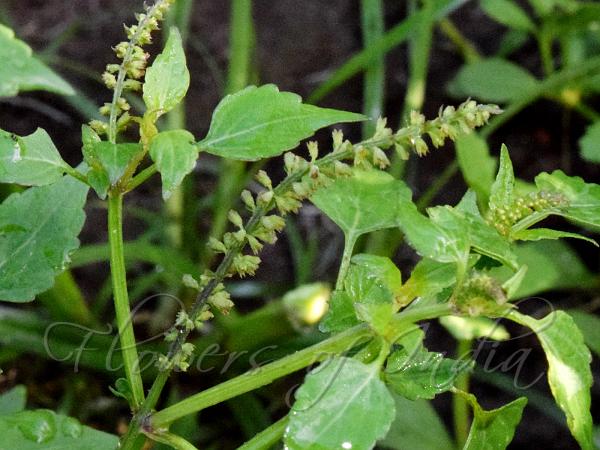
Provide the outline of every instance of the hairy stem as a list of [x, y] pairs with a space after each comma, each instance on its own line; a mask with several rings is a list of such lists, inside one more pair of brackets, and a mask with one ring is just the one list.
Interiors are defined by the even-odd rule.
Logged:
[[112, 191], [109, 195], [108, 210], [108, 229], [110, 249], [110, 263], [114, 302], [119, 336], [125, 371], [132, 393], [132, 408], [135, 410], [139, 408], [144, 400], [143, 382], [139, 370], [138, 356], [129, 303], [126, 275], [122, 228], [122, 217], [123, 197], [121, 193]]

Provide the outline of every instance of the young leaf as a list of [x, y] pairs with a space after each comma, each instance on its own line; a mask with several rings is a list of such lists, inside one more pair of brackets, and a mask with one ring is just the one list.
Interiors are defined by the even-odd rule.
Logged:
[[347, 112], [321, 108], [311, 105], [303, 104], [299, 95], [287, 92], [280, 92], [275, 85], [265, 85], [260, 87], [251, 86], [224, 98], [215, 109], [208, 134], [199, 144], [201, 149], [213, 154], [231, 159], [252, 160], [276, 156], [297, 146], [301, 140], [311, 136], [319, 129], [336, 123], [360, 121], [366, 119], [362, 115]]
[[38, 186], [50, 184], [59, 180], [65, 172], [68, 166], [63, 160], [48, 134], [43, 129], [39, 128], [30, 136], [13, 138], [9, 133], [0, 130], [0, 183], [14, 183], [29, 186]]
[[0, 300], [15, 302], [24, 302], [31, 301], [38, 294], [50, 288], [56, 275], [64, 270], [64, 266], [68, 263], [70, 253], [79, 246], [78, 236], [85, 219], [84, 206], [88, 190], [87, 186], [71, 177], [65, 177], [61, 180], [48, 186], [30, 188], [24, 192], [12, 194], [0, 206]]
[[531, 241], [548, 240], [546, 239], [555, 240], [565, 238], [571, 238], [584, 240], [598, 246], [598, 243], [594, 240], [580, 234], [563, 231], [544, 228], [536, 228], [532, 229], [521, 230], [512, 234], [512, 238], [516, 240]]
[[291, 449], [343, 449], [364, 450], [371, 449], [377, 441], [385, 436], [395, 415], [394, 402], [388, 390], [379, 377], [379, 367], [375, 365], [366, 365], [354, 359], [343, 357], [339, 357], [325, 362], [308, 374], [303, 384], [295, 393], [296, 400], [291, 411], [289, 424], [284, 435], [285, 447]]
[[405, 305], [416, 297], [433, 297], [452, 285], [456, 282], [456, 268], [454, 264], [448, 263], [440, 263], [428, 258], [423, 258], [417, 264], [413, 270], [409, 278], [401, 288], [399, 295], [401, 305]]
[[600, 122], [595, 122], [586, 128], [585, 134], [579, 139], [580, 154], [582, 158], [590, 162], [596, 163], [600, 163]]
[[111, 184], [107, 173], [97, 153], [96, 145], [101, 142], [101, 139], [95, 131], [88, 125], [82, 125], [82, 151], [85, 163], [88, 165], [89, 169], [86, 175], [90, 185], [96, 192], [101, 199], [105, 199], [109, 188]]
[[194, 141], [194, 136], [186, 130], [173, 130], [159, 133], [151, 142], [149, 152], [152, 159], [155, 163], [161, 175], [163, 187], [162, 190], [163, 199], [168, 199], [172, 193], [181, 183], [186, 175], [190, 173], [195, 167], [198, 156], [198, 148]]
[[63, 95], [73, 95], [74, 91], [70, 85], [44, 64], [32, 55], [32, 50], [26, 43], [15, 38], [14, 32], [0, 23], [0, 59], [2, 63], [0, 67], [0, 97], [9, 97], [17, 95], [19, 92], [43, 90]]
[[449, 84], [448, 89], [452, 96], [459, 98], [473, 97], [481, 101], [486, 101], [496, 103], [505, 103], [517, 100], [537, 87], [538, 81], [528, 72], [519, 66], [506, 60], [498, 58], [491, 58], [478, 61], [463, 67]]
[[366, 268], [371, 275], [383, 283], [387, 289], [394, 294], [398, 292], [402, 285], [402, 279], [400, 271], [390, 258], [367, 254], [358, 254], [353, 256], [351, 262], [357, 266]]
[[542, 173], [535, 178], [535, 182], [539, 189], [560, 193], [565, 196], [568, 202], [567, 207], [559, 209], [556, 213], [585, 227], [595, 231], [600, 231], [600, 185], [589, 183], [585, 183], [583, 179], [579, 177], [572, 177], [568, 176], [558, 169], [552, 173]]
[[527, 403], [527, 398], [521, 397], [514, 401], [497, 409], [486, 411], [481, 408], [472, 394], [466, 394], [459, 392], [458, 395], [464, 395], [472, 407], [474, 412], [474, 419], [469, 434], [468, 438], [463, 450], [504, 450], [509, 445], [513, 438], [515, 430], [521, 419], [523, 410]]
[[583, 450], [591, 450], [595, 448], [592, 437], [592, 418], [590, 412], [590, 388], [593, 381], [590, 367], [591, 357], [589, 349], [585, 345], [583, 337], [572, 318], [565, 311], [553, 311], [541, 320], [537, 320], [528, 316], [513, 311], [508, 317], [517, 322], [532, 329], [537, 335], [545, 352], [549, 367], [547, 376], [552, 393], [557, 403], [566, 415], [569, 429]]
[[427, 399], [433, 399], [436, 395], [451, 389], [456, 379], [460, 374], [470, 370], [473, 366], [472, 362], [461, 361], [444, 358], [442, 353], [428, 352], [424, 347], [420, 346], [417, 350], [412, 352], [402, 348], [394, 352], [388, 359], [384, 375], [386, 383], [397, 393], [411, 400], [420, 398]]
[[140, 152], [141, 145], [133, 143], [120, 143], [118, 144], [104, 141], [96, 143], [93, 147], [93, 151], [102, 166], [107, 173], [109, 181], [113, 186], [123, 176], [128, 165], [136, 155]]
[[158, 55], [152, 65], [147, 70], [143, 90], [143, 98], [148, 111], [152, 112], [159, 116], [171, 110], [182, 101], [189, 87], [190, 79], [190, 75], [186, 63], [186, 58], [180, 33], [176, 28], [172, 27], [162, 53]]
[[19, 412], [25, 409], [27, 396], [27, 392], [26, 387], [22, 385], [19, 385], [6, 392], [0, 395], [0, 416], [12, 414]]
[[485, 140], [476, 133], [462, 134], [456, 141], [455, 145], [458, 163], [466, 183], [475, 192], [482, 203], [486, 205], [490, 194], [490, 188], [493, 182], [496, 173], [497, 163], [496, 159], [490, 155], [489, 149]]
[[353, 299], [344, 291], [334, 291], [331, 297], [327, 313], [319, 325], [319, 330], [325, 333], [337, 333], [350, 328], [360, 323], [356, 315]]
[[454, 448], [454, 444], [450, 437], [444, 424], [429, 401], [425, 400], [411, 401], [399, 395], [393, 394], [396, 410], [396, 416], [386, 437], [377, 443], [378, 447], [395, 450], [446, 450]]
[[515, 187], [515, 178], [512, 164], [507, 147], [503, 143], [501, 150], [499, 171], [491, 188], [489, 204], [490, 209], [502, 208], [506, 208], [511, 206], [513, 202], [514, 191]]
[[42, 448], [46, 449], [77, 450], [89, 449], [100, 450], [113, 450], [118, 444], [118, 437], [82, 425], [76, 419], [54, 413], [48, 410], [36, 410], [34, 411], [23, 411], [10, 415], [0, 416], [0, 431], [3, 448], [9, 448], [23, 450], [38, 450]]
[[535, 30], [536, 27], [527, 14], [514, 0], [483, 0], [479, 3], [486, 14], [498, 22], [508, 27], [513, 29], [531, 32]]

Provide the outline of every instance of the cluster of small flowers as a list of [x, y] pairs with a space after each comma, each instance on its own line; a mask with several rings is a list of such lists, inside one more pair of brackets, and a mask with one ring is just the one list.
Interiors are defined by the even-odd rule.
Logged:
[[[149, 54], [144, 51], [143, 46], [153, 43], [151, 33], [159, 29], [159, 23], [163, 20], [166, 13], [175, 0], [158, 0], [153, 6], [146, 6], [146, 13], [136, 14], [137, 24], [130, 26], [124, 25], [128, 40], [121, 42], [114, 47], [117, 58], [122, 60], [122, 64], [108, 64], [102, 78], [105, 85], [111, 90], [115, 90], [121, 77], [123, 91], [140, 91], [142, 87], [142, 79], [145, 74]], [[114, 106], [117, 119], [117, 130], [124, 130], [132, 120], [129, 114], [131, 108], [126, 99], [120, 96], [116, 101], [115, 105], [106, 102], [100, 109], [100, 113], [105, 116], [110, 116]], [[106, 134], [108, 130], [108, 124], [101, 120], [91, 120], [90, 125], [99, 135]]]
[[517, 197], [509, 207], [499, 207], [490, 209], [487, 219], [488, 223], [496, 228], [501, 235], [508, 236], [513, 225], [522, 219], [534, 213], [554, 208], [558, 208], [567, 206], [568, 202], [565, 196], [561, 194], [544, 191], [540, 191]]
[[454, 141], [461, 134], [469, 133], [473, 130], [486, 124], [492, 115], [500, 114], [502, 111], [498, 106], [481, 104], [471, 100], [468, 100], [457, 107], [447, 106], [440, 109], [438, 117], [432, 120], [426, 120], [424, 115], [415, 111], [410, 114], [409, 124], [397, 132], [394, 137], [395, 143], [395, 149], [402, 159], [408, 159], [410, 153], [408, 149], [413, 149], [420, 156], [426, 155], [429, 151], [429, 146], [423, 137], [427, 134], [435, 148], [441, 147], [447, 139]]
[[452, 301], [457, 313], [469, 316], [479, 316], [483, 314], [488, 314], [492, 315], [499, 310], [498, 306], [507, 304], [507, 297], [499, 282], [494, 278], [486, 274], [474, 271], [462, 287], [456, 296], [453, 297]]

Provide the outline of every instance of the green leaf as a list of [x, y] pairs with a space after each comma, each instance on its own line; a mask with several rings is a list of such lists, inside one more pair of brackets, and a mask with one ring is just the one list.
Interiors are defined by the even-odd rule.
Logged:
[[185, 96], [189, 87], [190, 79], [190, 75], [186, 63], [186, 58], [180, 33], [176, 28], [172, 27], [162, 53], [158, 55], [152, 65], [147, 70], [143, 90], [143, 98], [148, 111], [152, 112], [159, 116], [171, 110], [180, 103]]
[[48, 134], [43, 129], [39, 128], [30, 136], [13, 138], [9, 133], [0, 130], [0, 183], [13, 183], [30, 186], [38, 186], [50, 184], [59, 180], [65, 172], [68, 166], [63, 160]]
[[27, 391], [26, 387], [22, 385], [19, 385], [6, 392], [0, 395], [0, 416], [12, 414], [19, 412], [25, 409], [27, 397]]
[[[513, 298], [525, 298], [553, 290], [578, 289], [594, 288], [597, 284], [594, 276], [567, 243], [563, 241], [538, 241], [516, 246], [515, 251], [520, 264], [528, 267], [528, 269], [517, 291]], [[499, 279], [508, 279], [514, 275], [513, 271], [506, 268], [493, 268], [491, 275]]]
[[360, 323], [356, 315], [352, 298], [344, 291], [334, 291], [331, 297], [327, 313], [319, 325], [319, 330], [325, 333], [337, 333], [350, 328]]
[[397, 393], [411, 400], [420, 398], [432, 399], [437, 395], [451, 389], [457, 377], [461, 374], [470, 370], [474, 364], [470, 361], [462, 361], [445, 358], [442, 353], [430, 352], [420, 345], [416, 351], [408, 351], [404, 348], [394, 351], [388, 359], [384, 374], [386, 383]]
[[536, 88], [538, 81], [528, 72], [519, 66], [503, 59], [497, 58], [485, 59], [463, 66], [456, 76], [448, 85], [448, 89], [452, 96], [459, 98], [472, 97], [478, 100], [496, 103], [507, 103], [517, 100], [523, 96], [530, 95], [531, 91]]
[[527, 403], [527, 398], [521, 397], [506, 405], [494, 410], [486, 411], [481, 408], [472, 394], [458, 393], [465, 397], [472, 406], [474, 413], [474, 417], [468, 438], [463, 450], [504, 450], [509, 445], [513, 438], [515, 430], [521, 419], [523, 410]]
[[48, 186], [31, 188], [21, 193], [12, 194], [0, 206], [0, 300], [15, 302], [31, 301], [38, 294], [47, 290], [53, 285], [54, 277], [64, 270], [65, 265], [70, 261], [69, 256], [80, 244], [77, 238], [85, 219], [84, 206], [88, 190], [84, 184], [70, 177], [65, 177], [61, 180]]
[[113, 450], [118, 444], [118, 437], [82, 425], [76, 419], [54, 413], [48, 410], [38, 410], [34, 411], [24, 411], [5, 416], [0, 416], [0, 431], [3, 448], [10, 448], [22, 450], [38, 450], [42, 448], [46, 450]]
[[594, 240], [580, 234], [563, 231], [544, 228], [536, 228], [532, 229], [521, 230], [512, 234], [512, 238], [517, 240], [530, 241], [548, 240], [546, 239], [555, 240], [565, 238], [571, 238], [584, 240], [598, 246], [598, 243]]
[[454, 264], [448, 263], [440, 263], [428, 258], [423, 258], [417, 264], [413, 270], [409, 278], [402, 287], [399, 295], [400, 299], [400, 304], [405, 305], [416, 297], [433, 297], [452, 285], [456, 282], [456, 268]]
[[534, 31], [536, 27], [527, 14], [515, 1], [509, 0], [481, 0], [480, 5], [486, 14], [498, 22], [510, 28], [525, 31]]
[[554, 212], [585, 227], [595, 231], [600, 231], [600, 185], [589, 183], [585, 183], [583, 179], [579, 177], [572, 177], [568, 176], [558, 169], [552, 173], [542, 173], [535, 178], [535, 182], [539, 189], [560, 193], [565, 196], [568, 201], [568, 206]]
[[87, 125], [82, 125], [82, 151], [85, 161], [89, 168], [87, 175], [88, 182], [101, 199], [105, 199], [109, 188], [111, 184], [107, 173], [97, 153], [97, 149], [96, 145], [101, 142], [101, 139], [93, 129]]
[[504, 326], [500, 324], [497, 320], [493, 320], [486, 317], [473, 317], [451, 316], [444, 316], [439, 319], [440, 324], [457, 340], [471, 340], [483, 338], [487, 340], [492, 340], [501, 341], [509, 339], [510, 335]]
[[567, 311], [572, 318], [583, 335], [586, 345], [600, 358], [600, 319], [598, 316], [579, 310], [574, 309]]
[[304, 104], [298, 95], [287, 92], [280, 92], [276, 86], [270, 84], [259, 87], [251, 86], [224, 98], [215, 109], [208, 134], [199, 144], [201, 149], [213, 154], [227, 158], [251, 161], [279, 155], [285, 151], [296, 147], [302, 139], [310, 137], [319, 129], [336, 123], [360, 121], [366, 119], [362, 115]]
[[596, 163], [600, 163], [600, 122], [595, 122], [586, 128], [585, 134], [579, 139], [580, 154], [582, 158], [590, 162]]
[[[348, 242], [354, 242], [360, 235], [374, 231], [398, 226], [398, 218], [406, 204], [410, 203], [411, 193], [407, 186], [401, 181], [384, 172], [374, 170], [370, 171], [355, 170], [351, 177], [339, 179], [327, 187], [317, 190], [310, 200], [342, 229]], [[382, 198], [386, 198], [386, 202], [381, 202]]]
[[391, 293], [396, 294], [402, 286], [402, 277], [400, 271], [390, 258], [367, 254], [357, 254], [352, 257], [351, 262], [357, 266], [365, 267], [371, 275], [380, 281], [389, 289]]
[[406, 399], [399, 395], [393, 394], [396, 410], [396, 416], [385, 439], [378, 442], [378, 447], [396, 450], [446, 450], [454, 448], [454, 443], [451, 439], [442, 421], [428, 400], [419, 400], [413, 401]]
[[149, 152], [152, 159], [155, 163], [161, 175], [163, 187], [162, 190], [163, 199], [168, 199], [172, 193], [181, 183], [186, 175], [190, 173], [195, 167], [198, 156], [198, 147], [192, 134], [184, 130], [173, 130], [159, 133], [152, 141], [150, 147]]
[[497, 165], [496, 159], [490, 155], [489, 149], [485, 140], [475, 133], [460, 135], [455, 144], [457, 158], [460, 169], [467, 184], [475, 192], [482, 203], [487, 204], [490, 193], [490, 189], [495, 177]]
[[339, 357], [327, 361], [309, 373], [301, 387], [296, 391], [294, 404], [290, 414], [290, 420], [284, 436], [285, 447], [291, 449], [343, 449], [364, 450], [371, 449], [377, 441], [385, 436], [395, 416], [394, 402], [388, 390], [379, 377], [379, 367], [375, 365], [366, 365], [356, 360], [344, 357]]
[[572, 318], [565, 311], [553, 311], [541, 320], [537, 320], [528, 316], [513, 311], [508, 317], [517, 322], [532, 329], [536, 334], [545, 352], [549, 367], [547, 375], [551, 391], [557, 403], [566, 415], [569, 429], [583, 450], [591, 450], [595, 448], [592, 441], [592, 419], [590, 411], [591, 400], [590, 391], [593, 380], [590, 366], [591, 358], [590, 351], [586, 346], [582, 335]]
[[503, 144], [501, 149], [500, 162], [500, 166], [495, 180], [491, 188], [489, 205], [489, 209], [507, 208], [511, 207], [513, 203], [514, 192], [515, 188], [515, 178], [512, 164], [507, 147]]
[[0, 67], [0, 97], [9, 97], [16, 96], [19, 92], [43, 90], [63, 95], [71, 95], [75, 93], [71, 86], [43, 63], [33, 56], [31, 48], [24, 42], [15, 38], [14, 32], [5, 26], [0, 24], [0, 59], [3, 63]]
[[[95, 143], [92, 150], [107, 174], [109, 182], [113, 185], [123, 176], [129, 164], [140, 151], [142, 147], [138, 144], [132, 143], [120, 143], [118, 144], [105, 141]], [[103, 188], [103, 183], [99, 186]]]

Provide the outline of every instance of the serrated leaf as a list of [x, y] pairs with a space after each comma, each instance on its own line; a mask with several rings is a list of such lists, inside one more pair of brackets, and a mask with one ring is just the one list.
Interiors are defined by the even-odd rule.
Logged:
[[0, 300], [15, 302], [31, 301], [36, 295], [49, 289], [53, 284], [55, 276], [64, 270], [65, 265], [69, 262], [69, 255], [80, 245], [77, 238], [85, 219], [84, 206], [88, 190], [86, 185], [70, 177], [65, 177], [61, 180], [48, 186], [31, 188], [21, 193], [12, 194], [0, 206]]
[[336, 123], [361, 121], [366, 118], [359, 114], [317, 107], [312, 105], [303, 104], [299, 96], [289, 92], [280, 92], [276, 86], [270, 84], [259, 87], [251, 86], [234, 94], [226, 96], [215, 109], [208, 134], [199, 144], [202, 149], [210, 153], [227, 158], [251, 161], [279, 155], [285, 151], [296, 147], [302, 140], [311, 136], [319, 129]]
[[572, 318], [565, 311], [553, 311], [542, 319], [538, 320], [528, 316], [514, 312], [509, 315], [511, 319], [533, 330], [536, 334], [546, 355], [549, 367], [547, 375], [551, 391], [557, 403], [566, 415], [569, 429], [583, 450], [591, 450], [595, 448], [593, 443], [592, 432], [593, 423], [590, 411], [591, 399], [590, 390], [593, 380], [590, 366], [591, 360], [591, 354], [585, 343], [582, 335]]
[[535, 228], [531, 229], [521, 230], [512, 234], [512, 238], [516, 240], [528, 241], [551, 240], [555, 240], [565, 238], [573, 238], [587, 241], [597, 246], [599, 245], [596, 241], [580, 234], [558, 230], [543, 228]]
[[470, 133], [459, 136], [455, 143], [457, 158], [461, 172], [468, 186], [475, 192], [482, 203], [486, 205], [490, 194], [491, 186], [495, 177], [497, 165], [496, 159], [490, 155], [489, 148], [485, 140], [476, 133]]
[[0, 23], [0, 59], [2, 63], [0, 67], [0, 97], [9, 97], [16, 96], [19, 92], [43, 90], [63, 95], [73, 95], [74, 91], [70, 85], [44, 64], [33, 56], [31, 48], [24, 42], [16, 38], [13, 31]]
[[27, 397], [27, 391], [26, 387], [22, 385], [19, 385], [6, 392], [0, 395], [0, 416], [12, 414], [19, 412], [25, 409]]
[[409, 278], [402, 287], [399, 295], [401, 304], [405, 304], [417, 297], [433, 297], [456, 282], [456, 268], [454, 264], [450, 263], [440, 263], [428, 258], [423, 258], [417, 264], [413, 270]]
[[140, 151], [141, 147], [139, 144], [131, 143], [115, 143], [104, 141], [93, 144], [93, 151], [108, 176], [109, 183], [114, 185], [124, 174], [129, 164]]
[[464, 395], [471, 405], [474, 412], [474, 417], [469, 434], [463, 450], [505, 450], [512, 440], [517, 426], [521, 420], [523, 410], [527, 403], [527, 398], [521, 397], [506, 405], [494, 410], [486, 411], [481, 408], [472, 394], [467, 394], [461, 393], [458, 395]]
[[10, 415], [0, 416], [0, 433], [2, 437], [1, 449], [38, 450], [42, 448], [46, 450], [113, 450], [118, 444], [118, 437], [82, 425], [75, 419], [65, 416], [56, 414], [48, 410], [38, 410], [34, 411], [23, 411]]
[[101, 142], [101, 139], [93, 129], [87, 125], [82, 125], [82, 151], [85, 163], [88, 165], [89, 169], [86, 175], [90, 185], [96, 192], [101, 199], [105, 199], [109, 188], [111, 184], [107, 173], [97, 153], [96, 145]]
[[495, 180], [491, 187], [489, 205], [489, 209], [505, 208], [510, 207], [513, 203], [515, 184], [515, 178], [512, 164], [507, 147], [503, 144], [501, 149], [500, 162], [500, 166]]
[[600, 163], [600, 122], [595, 122], [586, 128], [585, 134], [579, 139], [580, 154], [582, 158], [590, 162], [596, 163]]
[[194, 137], [190, 132], [183, 130], [173, 130], [160, 133], [152, 140], [149, 151], [151, 157], [161, 175], [162, 183], [162, 195], [165, 200], [169, 198], [174, 190], [180, 185], [186, 175], [190, 173], [195, 167], [198, 156], [198, 147], [195, 143]]
[[600, 358], [600, 317], [596, 316], [596, 315], [579, 310], [574, 309], [567, 312], [572, 318], [583, 335], [586, 345]]
[[486, 317], [473, 317], [451, 316], [444, 316], [439, 319], [440, 324], [457, 340], [471, 340], [483, 338], [487, 340], [492, 340], [501, 341], [509, 339], [510, 335], [504, 326], [500, 324], [497, 320], [493, 320]]
[[331, 297], [327, 313], [319, 325], [319, 330], [325, 333], [338, 333], [354, 326], [360, 323], [356, 315], [353, 302], [349, 295], [344, 291], [334, 291]]
[[436, 395], [451, 389], [457, 377], [461, 374], [471, 369], [473, 365], [471, 361], [462, 361], [445, 358], [442, 353], [430, 352], [421, 346], [412, 352], [402, 348], [393, 352], [388, 359], [384, 375], [386, 383], [397, 393], [411, 400], [420, 398], [427, 399], [433, 399]]
[[568, 201], [568, 206], [561, 208], [556, 213], [585, 227], [596, 231], [600, 231], [600, 185], [584, 182], [583, 178], [566, 176], [563, 171], [558, 170], [551, 173], [542, 173], [535, 178], [535, 182], [539, 189], [557, 193], [564, 195]]
[[454, 448], [454, 443], [451, 439], [444, 424], [429, 401], [425, 400], [412, 401], [394, 393], [394, 398], [396, 409], [396, 416], [386, 437], [378, 443], [378, 447], [396, 450], [446, 450]]
[[14, 183], [29, 186], [40, 186], [54, 183], [60, 179], [68, 166], [63, 160], [48, 134], [43, 129], [39, 128], [32, 134], [25, 137], [14, 137], [8, 133], [0, 130], [0, 183]]
[[363, 267], [374, 277], [383, 283], [385, 287], [389, 289], [394, 295], [398, 292], [402, 285], [402, 277], [400, 271], [390, 258], [375, 255], [365, 254], [357, 254], [352, 257], [351, 261], [355, 266]]
[[448, 90], [452, 96], [459, 98], [472, 97], [480, 101], [499, 103], [506, 103], [517, 100], [529, 93], [536, 88], [538, 81], [528, 72], [519, 66], [506, 60], [498, 58], [491, 58], [482, 60], [463, 66], [456, 76], [448, 85]]
[[527, 14], [515, 1], [509, 0], [481, 0], [480, 5], [486, 14], [498, 22], [510, 28], [525, 31], [534, 31], [536, 27]]
[[190, 81], [190, 76], [187, 66], [185, 54], [180, 33], [176, 28], [172, 27], [170, 30], [169, 37], [161, 54], [158, 55], [152, 65], [147, 69], [143, 89], [143, 98], [148, 110], [159, 116], [171, 110], [181, 102], [188, 90]]
[[377, 441], [385, 436], [395, 415], [394, 403], [389, 391], [379, 377], [379, 367], [372, 365], [366, 365], [354, 359], [343, 357], [339, 357], [325, 362], [308, 374], [303, 384], [295, 393], [295, 402], [291, 410], [289, 424], [285, 431], [284, 440], [286, 447], [292, 450], [299, 449], [343, 449], [364, 450], [371, 449]]
[[[513, 298], [524, 298], [536, 295], [551, 290], [560, 290], [577, 288], [584, 289], [597, 286], [597, 282], [592, 274], [579, 257], [565, 241], [540, 241], [536, 242], [529, 242], [516, 246], [515, 251], [518, 260], [521, 265], [527, 266], [528, 270]], [[494, 268], [491, 273], [496, 279], [508, 279], [514, 275], [513, 271], [506, 268]]]

